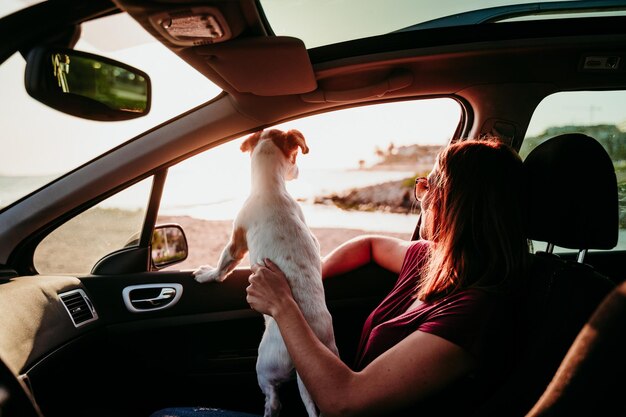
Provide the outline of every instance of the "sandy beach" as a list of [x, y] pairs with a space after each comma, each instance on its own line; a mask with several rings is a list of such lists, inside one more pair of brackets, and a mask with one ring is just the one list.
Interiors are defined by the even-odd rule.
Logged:
[[[181, 224], [186, 234], [189, 247], [189, 256], [184, 262], [174, 265], [170, 269], [193, 269], [203, 264], [216, 265], [220, 254], [230, 236], [232, 228], [232, 221], [213, 221], [197, 219], [187, 216], [159, 216], [158, 224], [172, 223]], [[364, 230], [340, 228], [311, 228], [320, 243], [320, 251], [322, 256], [327, 254], [340, 244], [353, 237], [370, 233]], [[403, 239], [410, 239], [412, 230], [407, 233], [385, 233], [385, 235], [397, 237]], [[250, 265], [247, 257], [243, 260], [242, 265]]]
[[[101, 258], [121, 248], [138, 237], [144, 217], [143, 211], [133, 211], [111, 208], [94, 208], [83, 213], [50, 234], [37, 248], [34, 259], [36, 269], [42, 274], [52, 274], [87, 275]], [[204, 220], [186, 216], [159, 216], [157, 224], [173, 223], [181, 225], [187, 237], [189, 252], [188, 258], [184, 262], [170, 266], [169, 269], [195, 269], [202, 264], [216, 265], [222, 250], [230, 238], [232, 227], [232, 220]], [[372, 232], [358, 229], [326, 227], [328, 228], [310, 228], [320, 243], [322, 257], [340, 244], [351, 238]], [[405, 233], [388, 232], [383, 234], [409, 240], [412, 230]], [[242, 265], [250, 265], [247, 257], [243, 260]]]

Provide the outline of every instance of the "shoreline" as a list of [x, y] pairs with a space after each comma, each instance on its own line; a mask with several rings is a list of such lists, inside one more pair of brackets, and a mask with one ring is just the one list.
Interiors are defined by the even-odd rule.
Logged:
[[419, 214], [420, 206], [413, 196], [413, 187], [415, 176], [398, 180], [382, 182], [377, 184], [350, 188], [343, 191], [316, 196], [313, 199], [314, 204], [331, 205], [343, 210], [351, 210], [371, 212], [398, 213], [407, 214], [414, 213], [417, 208]]

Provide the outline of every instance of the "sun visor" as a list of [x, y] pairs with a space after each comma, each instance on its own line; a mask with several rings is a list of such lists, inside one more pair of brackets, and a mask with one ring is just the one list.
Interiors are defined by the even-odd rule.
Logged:
[[299, 39], [291, 37], [274, 36], [270, 37], [260, 37], [244, 38], [222, 43], [203, 46], [194, 48], [194, 53], [203, 57], [208, 65], [226, 82], [239, 92], [244, 93], [250, 93], [261, 96], [274, 96], [300, 94], [310, 92], [317, 88], [316, 78], [304, 43]]

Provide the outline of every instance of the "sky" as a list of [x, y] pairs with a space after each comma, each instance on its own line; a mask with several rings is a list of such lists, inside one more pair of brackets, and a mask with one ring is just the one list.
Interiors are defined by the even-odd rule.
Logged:
[[[0, 66], [0, 89], [4, 97], [0, 119], [3, 133], [0, 137], [0, 146], [8, 152], [0, 168], [0, 176], [28, 176], [57, 175], [72, 169], [159, 123], [207, 101], [219, 93], [219, 89], [161, 45], [157, 43], [128, 16], [118, 15], [83, 25], [83, 36], [75, 48], [104, 55], [122, 61], [146, 71], [153, 81], [153, 107], [148, 116], [130, 121], [109, 123], [87, 121], [49, 109], [28, 96], [23, 88], [24, 60], [18, 53]], [[326, 156], [321, 159], [307, 158], [303, 164], [353, 168], [359, 159], [371, 161], [376, 146], [384, 148], [392, 141], [396, 145], [417, 143], [441, 144], [449, 139], [459, 118], [459, 105], [448, 99], [430, 101], [397, 103], [374, 109], [364, 107], [291, 122], [280, 127], [301, 129], [313, 149]], [[308, 26], [287, 18], [274, 30], [289, 34], [299, 29], [299, 36], [313, 40], [308, 46], [325, 43], [346, 35], [339, 29], [368, 36], [377, 24], [377, 31], [383, 32], [444, 15], [461, 11], [470, 3], [473, 8], [499, 5], [501, 1], [476, 1], [469, 3], [456, 0], [439, 0], [436, 10], [430, 2], [411, 0], [376, 1], [352, 0], [262, 0], [272, 21], [272, 13], [293, 13], [294, 7], [306, 11]], [[574, 100], [568, 94], [549, 98], [550, 111], [542, 112], [533, 120], [528, 134], [537, 134], [550, 125], [585, 123], [618, 123], [626, 120], [623, 110], [626, 106], [625, 93], [599, 95], [590, 93]], [[33, 2], [24, 0], [0, 0], [0, 17]], [[374, 10], [375, 24], [364, 18], [357, 28], [358, 19], [342, 19], [342, 12], [361, 11], [359, 18]], [[318, 11], [321, 6], [335, 9], [336, 13], [326, 13], [323, 26], [317, 25], [313, 7]], [[238, 160], [226, 150], [222, 162], [228, 164]], [[358, 148], [340, 138], [359, 137]], [[132, 35], [133, 42], [128, 44], [129, 30]], [[399, 12], [412, 7], [413, 13]]]

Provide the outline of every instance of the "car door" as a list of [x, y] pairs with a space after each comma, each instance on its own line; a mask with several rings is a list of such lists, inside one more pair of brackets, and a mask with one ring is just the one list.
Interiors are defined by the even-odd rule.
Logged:
[[[163, 270], [141, 270], [143, 266], [152, 264], [150, 248], [142, 243], [151, 241], [140, 236], [130, 241], [137, 243], [117, 250], [99, 260], [89, 273], [79, 274], [73, 290], [61, 292], [61, 301], [68, 292], [83, 290], [97, 317], [83, 326], [80, 336], [70, 335], [58, 346], [54, 346], [26, 368], [25, 376], [45, 416], [92, 415], [114, 412], [118, 415], [146, 415], [154, 410], [175, 404], [201, 405], [259, 412], [263, 405], [263, 397], [257, 385], [255, 367], [258, 345], [265, 326], [262, 316], [250, 309], [245, 300], [245, 289], [250, 271], [248, 267], [240, 267], [222, 283], [200, 284], [193, 279], [193, 269], [179, 269], [175, 264]], [[369, 313], [388, 291], [395, 281], [395, 274], [374, 265], [370, 265], [326, 282], [326, 293], [342, 358], [350, 364], [356, 350], [362, 324]], [[302, 411], [295, 383], [284, 386], [284, 407], [295, 415]], [[57, 252], [45, 246], [55, 244], [44, 240], [40, 245], [42, 250]], [[46, 262], [35, 251], [35, 259], [43, 269]], [[70, 404], [63, 400], [70, 389], [73, 394]], [[57, 319], [69, 320], [69, 315], [57, 315]], [[45, 323], [37, 334], [49, 331]], [[57, 234], [67, 236], [61, 225]], [[110, 222], [118, 217], [108, 212]], [[51, 319], [47, 326], [52, 328], [56, 325]], [[81, 233], [74, 227], [71, 236]], [[79, 258], [77, 249], [72, 257]], [[155, 181], [165, 176], [157, 174]], [[92, 210], [106, 210], [95, 206]]]

